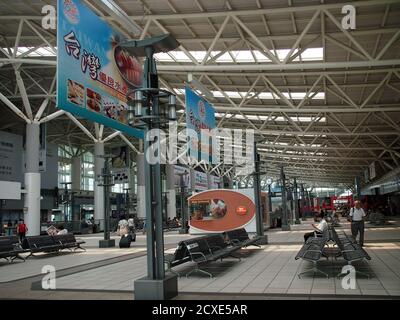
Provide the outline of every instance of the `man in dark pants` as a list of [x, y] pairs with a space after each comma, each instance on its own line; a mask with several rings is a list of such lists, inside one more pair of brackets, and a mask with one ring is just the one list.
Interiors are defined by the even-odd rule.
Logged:
[[362, 207], [360, 201], [355, 201], [355, 203], [354, 207], [350, 210], [350, 214], [349, 215], [351, 219], [351, 230], [353, 239], [355, 243], [357, 243], [356, 239], [359, 232], [360, 234], [359, 242], [360, 246], [363, 246], [364, 242], [364, 219], [366, 215], [366, 214]]
[[328, 227], [328, 225], [324, 217], [324, 213], [325, 212], [321, 211], [320, 220], [321, 218], [319, 225], [313, 224], [312, 225], [315, 230], [315, 231], [307, 233], [304, 234], [304, 241], [307, 242], [308, 238], [313, 237], [315, 233], [318, 234], [323, 234], [323, 233]]

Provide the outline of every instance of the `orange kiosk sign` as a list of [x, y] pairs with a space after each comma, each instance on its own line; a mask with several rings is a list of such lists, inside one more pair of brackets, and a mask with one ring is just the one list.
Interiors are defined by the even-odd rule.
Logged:
[[244, 206], [238, 206], [236, 209], [236, 213], [239, 215], [243, 215], [247, 214], [247, 208]]

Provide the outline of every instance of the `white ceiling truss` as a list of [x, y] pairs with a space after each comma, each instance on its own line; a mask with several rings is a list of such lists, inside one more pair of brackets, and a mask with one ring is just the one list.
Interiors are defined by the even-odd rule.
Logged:
[[[167, 32], [173, 34], [181, 44], [177, 54], [169, 54], [168, 59], [159, 61], [160, 86], [173, 90], [183, 89], [189, 72], [214, 94], [213, 104], [218, 114], [217, 121], [219, 127], [226, 128], [255, 129], [264, 171], [274, 177], [279, 177], [280, 168], [283, 164], [287, 176], [309, 185], [351, 186], [356, 176], [362, 176], [365, 168], [375, 160], [382, 175], [399, 167], [400, 159], [400, 0], [337, 1], [309, 0], [302, 1], [280, 0], [226, 0], [222, 1], [200, 0], [114, 0], [140, 30], [139, 39]], [[106, 128], [66, 114], [55, 107], [55, 77], [56, 31], [41, 29], [41, 6], [49, 4], [55, 5], [55, 0], [35, 0], [29, 2], [18, 0], [5, 0], [0, 3], [0, 100], [0, 107], [8, 112], [0, 122], [0, 129], [23, 130], [23, 123], [32, 121], [49, 122], [49, 140], [62, 143], [66, 138], [71, 144], [89, 147], [95, 139], [130, 144], [133, 151], [139, 149], [138, 142]], [[127, 36], [135, 36], [122, 21], [108, 14], [102, 6], [102, 0], [85, 0], [90, 6]], [[348, 3], [357, 9], [356, 30], [343, 30], [341, 26], [341, 8]], [[235, 170], [229, 165], [209, 166], [195, 164], [221, 176], [235, 177]], [[307, 60], [306, 51], [314, 48], [323, 48], [320, 60]], [[184, 105], [184, 96], [177, 90], [179, 103]], [[179, 124], [184, 127], [185, 118], [182, 112]]]

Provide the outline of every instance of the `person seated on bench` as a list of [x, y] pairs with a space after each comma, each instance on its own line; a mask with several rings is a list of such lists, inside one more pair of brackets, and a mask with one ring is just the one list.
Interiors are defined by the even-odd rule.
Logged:
[[321, 210], [320, 220], [321, 219], [319, 224], [317, 225], [313, 223], [312, 225], [315, 230], [315, 231], [304, 234], [304, 241], [307, 242], [308, 238], [313, 237], [315, 233], [320, 234], [322, 235], [325, 229], [326, 230], [328, 227], [328, 225], [325, 219], [323, 210], [322, 212]]
[[57, 232], [57, 236], [58, 235], [68, 234], [68, 230], [66, 229], [61, 225], [61, 227], [60, 225]]

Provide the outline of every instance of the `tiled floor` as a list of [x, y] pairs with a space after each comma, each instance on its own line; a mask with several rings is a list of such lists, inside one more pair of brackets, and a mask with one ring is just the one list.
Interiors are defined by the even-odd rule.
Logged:
[[[349, 297], [387, 297], [400, 298], [400, 225], [366, 229], [366, 248], [373, 260], [356, 264], [356, 269], [371, 274], [371, 279], [358, 277], [356, 289], [344, 290], [341, 284], [342, 280], [335, 277], [346, 263], [341, 259], [322, 260], [318, 267], [331, 276], [328, 280], [322, 276], [304, 275], [300, 280], [297, 274], [311, 267], [311, 263], [293, 259], [301, 246], [302, 237], [310, 222], [304, 223], [293, 227], [291, 232], [273, 231], [268, 232], [270, 244], [258, 248], [242, 250], [243, 260], [227, 259], [222, 262], [212, 262], [204, 268], [215, 276], [211, 279], [201, 274], [192, 274], [188, 279], [184, 276], [178, 279], [179, 295], [177, 299], [197, 298], [207, 299], [220, 295], [226, 297], [265, 299], [274, 298], [305, 298], [334, 297], [338, 298]], [[136, 243], [129, 250], [96, 248], [98, 235], [85, 236], [88, 246], [87, 252], [40, 259], [0, 266], [0, 281], [12, 281], [0, 286], [0, 298], [27, 298], [50, 299], [88, 298], [99, 299], [133, 299], [133, 280], [145, 276], [146, 272], [145, 240], [145, 236], [139, 235]], [[51, 292], [47, 291], [30, 289], [31, 282], [39, 282], [42, 276], [16, 281], [26, 277], [40, 274], [41, 268], [44, 264], [51, 264], [61, 271], [57, 273], [57, 290]], [[169, 248], [168, 252], [173, 252], [173, 245], [188, 236], [175, 233], [168, 233], [165, 238]], [[175, 268], [184, 275], [192, 269], [191, 262]], [[114, 258], [125, 254], [125, 259], [118, 261], [109, 260], [102, 263], [104, 259]], [[78, 267], [93, 262], [100, 263], [91, 267]], [[343, 223], [344, 230], [349, 227]], [[128, 256], [137, 253], [136, 257]]]

